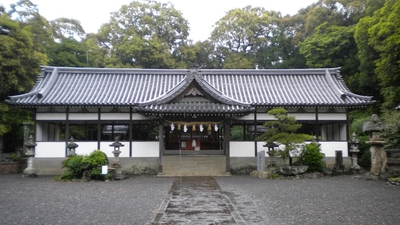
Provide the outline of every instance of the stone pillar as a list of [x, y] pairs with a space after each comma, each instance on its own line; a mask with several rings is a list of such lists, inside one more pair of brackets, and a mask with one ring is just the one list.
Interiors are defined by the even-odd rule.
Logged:
[[29, 136], [30, 132], [30, 126], [33, 124], [30, 122], [23, 122], [23, 139], [24, 143], [23, 145], [22, 154], [25, 154], [27, 150], [27, 148], [26, 144], [28, 141]]
[[26, 141], [25, 145], [27, 148], [27, 150], [25, 154], [28, 157], [27, 162], [27, 167], [23, 172], [23, 176], [26, 177], [37, 177], [35, 169], [33, 167], [33, 158], [35, 154], [35, 147], [37, 144], [33, 141], [33, 137], [34, 136], [30, 135], [27, 142]]
[[262, 150], [258, 152], [257, 157], [257, 172], [258, 170], [260, 172], [265, 171], [265, 152], [266, 151]]
[[357, 134], [353, 133], [352, 138], [349, 142], [350, 146], [350, 151], [349, 149], [351, 156], [352, 163], [351, 168], [351, 170], [356, 171], [360, 171], [361, 169], [361, 168], [358, 164], [358, 154], [360, 150], [358, 148], [359, 141], [356, 137], [356, 135]]
[[335, 163], [333, 171], [336, 173], [341, 173], [345, 172], [345, 166], [343, 164], [343, 152], [341, 150], [337, 150], [336, 152], [335, 150]]
[[382, 139], [378, 134], [380, 132], [384, 129], [384, 123], [380, 121], [377, 115], [373, 114], [370, 121], [363, 124], [363, 132], [370, 134], [370, 141], [365, 142], [370, 145], [371, 145], [370, 149], [371, 155], [371, 168], [370, 175], [378, 176], [388, 171], [387, 164], [387, 157], [386, 152], [383, 147], [387, 142]]

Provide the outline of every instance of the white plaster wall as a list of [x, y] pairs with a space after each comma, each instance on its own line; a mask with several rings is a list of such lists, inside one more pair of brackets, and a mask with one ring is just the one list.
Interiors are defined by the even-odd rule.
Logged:
[[69, 116], [69, 120], [98, 120], [98, 114], [96, 113], [70, 113]]
[[[114, 157], [114, 156], [112, 152], [114, 151], [114, 147], [110, 147], [110, 144], [114, 143], [112, 142], [100, 142], [100, 150], [107, 154], [108, 157]], [[120, 148], [121, 153], [120, 153], [119, 157], [129, 157], [129, 153], [130, 149], [129, 142], [125, 142], [121, 141], [120, 143], [124, 145], [125, 146], [121, 147]]]
[[[268, 113], [257, 113], [257, 120], [277, 120], [271, 115], [266, 114]], [[238, 118], [235, 119], [239, 120], [249, 120], [254, 121], [254, 113], [250, 113], [249, 115]]]
[[132, 157], [159, 157], [159, 142], [132, 142]]
[[326, 154], [325, 155], [325, 157], [335, 157], [335, 151], [340, 150], [342, 151], [343, 155], [343, 157], [348, 157], [348, 143], [346, 142], [320, 142], [321, 146], [322, 153]]
[[65, 142], [36, 142], [37, 145], [35, 149], [35, 157], [38, 158], [65, 158], [66, 147]]
[[346, 118], [346, 113], [319, 113], [318, 116], [318, 120], [330, 120], [328, 121], [337, 120], [341, 120], [346, 121], [347, 117]]
[[[230, 157], [255, 157], [254, 152], [254, 142], [230, 142]], [[343, 156], [344, 157], [348, 157], [348, 146], [347, 142], [320, 142], [321, 146], [322, 153], [324, 153], [326, 158], [327, 157], [335, 157], [335, 151], [340, 150], [342, 150]], [[269, 150], [265, 147], [262, 146], [265, 145], [265, 142], [257, 142], [257, 151], [265, 151]], [[268, 154], [266, 154], [266, 157], [268, 157]]]
[[79, 155], [88, 155], [93, 152], [93, 151], [98, 149], [97, 146], [97, 142], [74, 142], [79, 145], [77, 149], [76, 147], [75, 153]]
[[133, 113], [132, 116], [132, 120], [146, 120], [149, 119], [145, 116], [138, 113]]
[[255, 153], [255, 147], [254, 142], [230, 142], [230, 157], [254, 157]]
[[130, 117], [129, 113], [101, 113], [101, 120], [129, 120], [130, 118]]
[[292, 116], [296, 118], [296, 120], [316, 120], [316, 114], [314, 113], [288, 113], [288, 116]]
[[38, 141], [42, 141], [43, 139], [43, 130], [42, 128], [43, 124], [41, 122], [37, 122], [36, 125], [36, 139], [34, 140]]
[[66, 113], [36, 113], [36, 120], [66, 120]]
[[341, 124], [340, 131], [340, 140], [347, 140], [347, 124]]

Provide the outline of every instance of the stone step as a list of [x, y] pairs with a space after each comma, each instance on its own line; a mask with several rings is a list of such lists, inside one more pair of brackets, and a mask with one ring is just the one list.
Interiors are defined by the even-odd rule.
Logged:
[[163, 173], [158, 176], [230, 176], [230, 173], [226, 173], [226, 160], [225, 156], [196, 156], [190, 155], [190, 156], [184, 155], [186, 156], [163, 156]]

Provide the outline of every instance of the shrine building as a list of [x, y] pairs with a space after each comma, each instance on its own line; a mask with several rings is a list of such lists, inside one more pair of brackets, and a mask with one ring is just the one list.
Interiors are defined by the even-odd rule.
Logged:
[[34, 163], [38, 174], [56, 174], [60, 172], [61, 161], [67, 157], [67, 146], [71, 136], [79, 146], [76, 150], [77, 154], [89, 154], [97, 148], [113, 158], [111, 144], [118, 135], [123, 146], [121, 150], [121, 164], [126, 167], [137, 165], [148, 166], [162, 174], [164, 167], [164, 159], [170, 155], [216, 156], [223, 157], [226, 171], [245, 163], [256, 163], [258, 151], [266, 150], [264, 141], [257, 141], [257, 136], [266, 130], [261, 124], [274, 118], [266, 113], [273, 108], [282, 107], [303, 126], [299, 131], [317, 137], [327, 161], [334, 159], [336, 150], [342, 151], [344, 159], [349, 158], [348, 144], [349, 134], [348, 114], [351, 109], [362, 108], [374, 103], [372, 97], [358, 95], [350, 91], [345, 84], [340, 73], [340, 68], [293, 69], [141, 69], [91, 68], [46, 67], [42, 71], [31, 91], [24, 94], [9, 97], [8, 104], [34, 111], [34, 138], [36, 145]]

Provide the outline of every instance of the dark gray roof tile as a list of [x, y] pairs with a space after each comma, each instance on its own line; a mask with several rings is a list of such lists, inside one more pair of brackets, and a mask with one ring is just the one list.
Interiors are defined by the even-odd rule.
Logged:
[[[349, 91], [340, 74], [338, 68], [318, 69], [309, 69], [245, 70], [205, 70], [149, 69], [121, 69], [44, 67], [35, 85], [29, 93], [9, 97], [8, 103], [24, 107], [47, 106], [87, 106], [131, 106], [154, 107], [158, 105], [164, 105], [160, 109], [154, 108], [154, 110], [167, 110], [167, 104], [192, 82], [196, 82], [222, 105], [213, 105], [217, 110], [222, 110], [229, 105], [228, 110], [236, 104], [248, 109], [251, 105], [268, 107], [281, 106], [336, 106], [349, 107], [365, 106], [374, 103], [371, 97], [357, 95]], [[174, 110], [182, 106], [173, 105]]]

